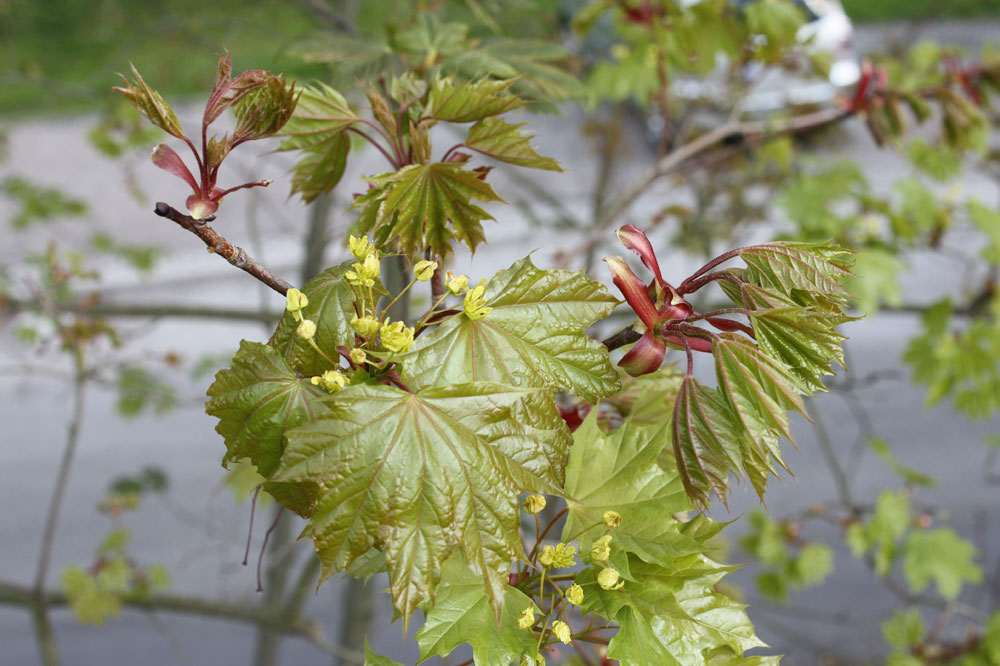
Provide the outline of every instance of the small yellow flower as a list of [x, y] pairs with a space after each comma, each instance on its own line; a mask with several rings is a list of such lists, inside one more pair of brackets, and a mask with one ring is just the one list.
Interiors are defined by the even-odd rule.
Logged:
[[299, 290], [295, 288], [290, 288], [286, 294], [286, 310], [290, 312], [298, 312], [307, 306], [309, 302], [307, 296]]
[[622, 518], [619, 513], [611, 510], [605, 511], [602, 518], [605, 525], [610, 528], [616, 528], [620, 526]]
[[565, 622], [556, 620], [551, 624], [551, 631], [554, 636], [563, 643], [567, 644], [571, 642], [571, 631], [569, 626]]
[[486, 283], [486, 279], [482, 279], [476, 287], [468, 291], [465, 295], [463, 305], [465, 313], [470, 319], [477, 320], [486, 316], [493, 308], [487, 307], [484, 295]]
[[297, 328], [297, 332], [298, 336], [305, 340], [310, 340], [315, 336], [317, 329], [317, 325], [311, 320], [307, 319], [303, 319]]
[[573, 605], [579, 605], [582, 603], [584, 596], [583, 588], [579, 584], [574, 584], [565, 590], [565, 597], [568, 602]]
[[374, 245], [370, 244], [369, 240], [366, 235], [359, 238], [352, 235], [349, 238], [349, 247], [351, 254], [361, 261], [372, 255], [377, 255], [377, 251]]
[[534, 624], [536, 611], [535, 612], [535, 607], [532, 603], [520, 613], [517, 622], [520, 629], [528, 629]]
[[543, 495], [537, 494], [532, 494], [525, 499], [524, 508], [527, 513], [533, 514], [537, 514], [545, 508], [546, 504], [546, 499]]
[[419, 281], [427, 281], [431, 279], [438, 267], [438, 262], [427, 260], [418, 261], [414, 268], [414, 276]]
[[610, 551], [610, 545], [613, 538], [609, 535], [605, 535], [594, 541], [591, 550], [591, 557], [596, 561], [601, 562], [605, 562], [609, 559]]
[[370, 254], [361, 262], [357, 262], [352, 265], [352, 270], [347, 271], [344, 276], [351, 285], [369, 287], [374, 286], [374, 280], [380, 276], [380, 263], [375, 254]]
[[352, 348], [349, 353], [351, 361], [356, 365], [361, 365], [365, 363], [367, 359], [367, 354], [363, 349], [357, 348]]
[[451, 271], [447, 271], [446, 276], [446, 286], [450, 293], [454, 295], [459, 295], [464, 291], [468, 289], [468, 277], [464, 275], [457, 276]]
[[414, 329], [406, 326], [404, 322], [400, 321], [389, 324], [388, 321], [380, 328], [381, 342], [382, 346], [387, 350], [393, 353], [401, 353], [407, 351], [413, 343], [414, 337]]
[[378, 320], [368, 316], [360, 317], [354, 316], [350, 323], [353, 329], [364, 337], [370, 338], [378, 332], [380, 324]]
[[315, 376], [311, 378], [311, 383], [321, 387], [331, 393], [338, 391], [347, 385], [347, 378], [337, 370], [330, 370], [325, 372], [320, 376]]
[[561, 568], [565, 568], [575, 565], [574, 557], [576, 553], [576, 547], [562, 543], [558, 543], [555, 547], [549, 546], [544, 547], [539, 557], [539, 561], [544, 567]]
[[616, 569], [608, 567], [602, 570], [597, 577], [598, 582], [601, 588], [605, 590], [616, 590], [622, 588], [624, 584], [620, 574]]

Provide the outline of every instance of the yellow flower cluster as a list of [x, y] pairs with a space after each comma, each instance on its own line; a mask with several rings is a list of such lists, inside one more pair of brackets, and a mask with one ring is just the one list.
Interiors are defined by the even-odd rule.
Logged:
[[373, 286], [375, 279], [380, 276], [380, 263], [377, 257], [377, 252], [369, 255], [362, 261], [357, 262], [353, 264], [351, 270], [347, 271], [344, 276], [351, 285], [369, 287]]
[[554, 547], [550, 545], [543, 548], [539, 556], [538, 560], [545, 568], [567, 568], [573, 566], [575, 563], [574, 557], [576, 553], [576, 547], [563, 543], [559, 543]]
[[493, 308], [486, 306], [486, 301], [484, 297], [486, 283], [486, 279], [482, 279], [476, 287], [466, 292], [463, 303], [464, 312], [470, 319], [477, 320], [486, 316]]
[[330, 370], [325, 372], [320, 376], [315, 376], [311, 378], [311, 384], [319, 386], [330, 393], [338, 391], [346, 386], [347, 382], [347, 378], [341, 373], [335, 370]]
[[434, 273], [438, 267], [438, 262], [428, 260], [424, 260], [416, 263], [414, 267], [414, 275], [416, 280], [424, 282], [429, 280], [433, 277]]
[[593, 560], [600, 562], [607, 562], [610, 555], [610, 545], [612, 541], [612, 537], [609, 535], [605, 535], [594, 541], [591, 550], [591, 556]]
[[382, 346], [387, 350], [393, 353], [402, 353], [408, 350], [412, 344], [414, 339], [414, 329], [406, 326], [404, 322], [400, 321], [394, 322], [390, 324], [387, 320], [380, 330], [381, 342]]

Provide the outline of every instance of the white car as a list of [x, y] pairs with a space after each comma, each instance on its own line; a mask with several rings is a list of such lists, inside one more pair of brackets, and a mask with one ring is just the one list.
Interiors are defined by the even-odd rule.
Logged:
[[[755, 63], [742, 71], [744, 81], [748, 87], [747, 93], [738, 101], [743, 112], [753, 115], [769, 113], [796, 106], [820, 105], [832, 102], [838, 94], [856, 83], [860, 77], [860, 66], [852, 48], [853, 26], [838, 0], [792, 0], [806, 13], [808, 21], [798, 30], [797, 39], [802, 45], [804, 61], [806, 54], [827, 54], [833, 58], [826, 80], [783, 68]], [[674, 93], [682, 99], [703, 101], [722, 106], [730, 102], [724, 73], [729, 65], [720, 61], [717, 76], [693, 79], [682, 78], [675, 81]], [[741, 6], [752, 0], [732, 0], [734, 5]], [[701, 0], [688, 0], [692, 4]]]

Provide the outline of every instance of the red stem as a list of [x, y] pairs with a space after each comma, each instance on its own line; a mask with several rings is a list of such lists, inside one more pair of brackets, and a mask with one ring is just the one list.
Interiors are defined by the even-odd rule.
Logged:
[[400, 167], [398, 161], [394, 158], [375, 140], [370, 136], [358, 128], [352, 127], [348, 127], [347, 130], [355, 133], [367, 140], [372, 146], [379, 150], [395, 169], [399, 169]]
[[722, 272], [714, 272], [695, 279], [689, 278], [684, 281], [678, 291], [681, 295], [695, 292], [711, 282], [718, 280], [726, 280], [734, 282], [742, 286], [744, 282], [738, 278], [730, 274]]
[[696, 282], [696, 279], [717, 266], [739, 255], [743, 248], [739, 248], [727, 252], [713, 259], [685, 279], [678, 288], [678, 293], [682, 295], [693, 292], [697, 288], [692, 288], [692, 284]]

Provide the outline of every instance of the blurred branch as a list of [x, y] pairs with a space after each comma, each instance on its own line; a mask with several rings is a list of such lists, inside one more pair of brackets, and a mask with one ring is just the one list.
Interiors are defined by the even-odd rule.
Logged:
[[337, 12], [332, 9], [322, 0], [302, 0], [302, 3], [306, 9], [314, 18], [330, 27], [339, 30], [348, 34], [354, 34], [356, 29], [352, 21], [342, 14]]
[[241, 248], [232, 244], [207, 224], [215, 217], [199, 220], [179, 212], [164, 202], [158, 202], [154, 210], [157, 215], [172, 220], [183, 228], [197, 235], [213, 253], [219, 254], [232, 265], [245, 271], [272, 289], [283, 295], [292, 288], [291, 284], [276, 276], [254, 259]]
[[74, 373], [72, 411], [62, 455], [57, 474], [44, 525], [33, 588], [32, 606], [35, 629], [42, 663], [48, 666], [54, 666], [61, 662], [51, 625], [44, 591], [61, 509], [69, 476], [79, 439], [84, 413], [84, 404], [86, 380], [86, 370], [82, 350], [78, 344], [73, 344]]
[[[158, 318], [162, 317], [235, 320], [253, 321], [272, 324], [282, 317], [282, 312], [274, 312], [210, 306], [192, 306], [175, 304], [145, 305], [136, 304], [102, 303], [91, 304], [86, 299], [76, 302], [58, 303], [54, 306], [61, 312], [71, 312], [82, 315], [106, 317]], [[5, 310], [37, 312], [44, 308], [34, 301], [11, 299], [7, 299], [0, 303]]]
[[569, 258], [586, 254], [590, 247], [604, 238], [606, 228], [610, 226], [642, 196], [658, 180], [694, 158], [704, 154], [722, 144], [727, 151], [731, 151], [735, 140], [742, 150], [781, 136], [806, 132], [853, 116], [853, 112], [838, 107], [801, 115], [783, 122], [767, 121], [737, 122], [728, 123], [706, 133], [668, 153], [651, 169], [605, 209], [592, 230], [575, 248], [563, 254], [563, 263]]
[[[347, 650], [325, 639], [322, 630], [316, 623], [288, 613], [283, 606], [268, 607], [264, 605], [239, 601], [232, 602], [168, 594], [153, 594], [144, 598], [126, 598], [122, 600], [123, 606], [139, 610], [195, 615], [265, 627], [281, 633], [303, 637], [321, 650], [338, 656], [354, 664], [363, 664], [364, 658], [362, 654]], [[64, 592], [44, 591], [38, 596], [33, 589], [13, 583], [0, 581], [0, 605], [15, 606], [34, 606], [37, 599], [41, 599], [46, 607], [65, 607], [70, 604]]]

